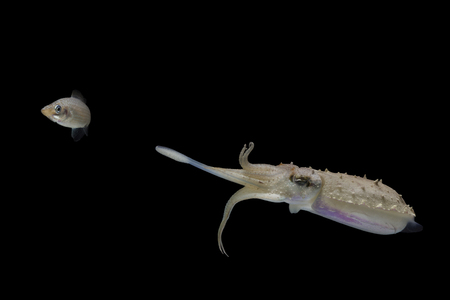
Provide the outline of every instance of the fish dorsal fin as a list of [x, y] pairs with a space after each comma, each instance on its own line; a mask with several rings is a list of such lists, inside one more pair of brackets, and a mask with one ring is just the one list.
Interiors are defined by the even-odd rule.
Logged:
[[81, 92], [80, 92], [77, 90], [73, 90], [72, 93], [71, 97], [74, 98], [78, 99], [85, 103], [86, 103], [86, 99], [82, 96]]

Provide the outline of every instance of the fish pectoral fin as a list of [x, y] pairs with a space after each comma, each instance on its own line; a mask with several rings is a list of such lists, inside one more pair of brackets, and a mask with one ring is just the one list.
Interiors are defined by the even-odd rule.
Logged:
[[86, 128], [73, 128], [72, 131], [72, 137], [76, 143], [78, 141], [86, 134], [87, 136], [87, 130], [85, 131]]
[[230, 198], [225, 207], [224, 213], [218, 232], [218, 243], [220, 251], [224, 254], [228, 256], [225, 251], [222, 241], [221, 237], [227, 221], [234, 206], [236, 204], [241, 201], [249, 199], [259, 199], [268, 201], [273, 202], [284, 202], [284, 199], [280, 196], [276, 194], [260, 192], [256, 189], [252, 187], [244, 187], [239, 190]]

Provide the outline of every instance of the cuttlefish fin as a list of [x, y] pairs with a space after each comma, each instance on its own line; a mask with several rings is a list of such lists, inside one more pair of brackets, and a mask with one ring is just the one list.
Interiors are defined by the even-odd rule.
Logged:
[[272, 202], [283, 202], [283, 198], [278, 195], [270, 193], [266, 193], [258, 192], [255, 188], [247, 186], [247, 187], [242, 188], [235, 193], [228, 201], [225, 207], [224, 213], [218, 232], [218, 242], [219, 248], [222, 254], [229, 255], [225, 251], [222, 241], [221, 237], [227, 221], [235, 204], [241, 201], [249, 199], [260, 199]]

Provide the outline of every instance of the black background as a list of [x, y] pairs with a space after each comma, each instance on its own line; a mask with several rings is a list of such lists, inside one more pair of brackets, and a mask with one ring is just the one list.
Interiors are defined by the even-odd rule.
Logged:
[[[187, 26], [168, 20], [164, 23], [138, 18], [126, 25], [112, 17], [107, 23], [95, 25], [88, 35], [75, 26], [62, 37], [50, 30], [31, 31], [28, 45], [34, 50], [25, 50], [10, 76], [16, 99], [27, 99], [25, 117], [27, 125], [14, 139], [13, 151], [22, 157], [20, 167], [11, 172], [11, 178], [18, 183], [10, 227], [16, 252], [35, 275], [45, 268], [64, 275], [69, 269], [92, 274], [139, 274], [136, 285], [158, 274], [161, 281], [172, 280], [172, 272], [190, 274], [191, 270], [212, 274], [237, 261], [241, 269], [252, 261], [291, 267], [301, 265], [313, 278], [322, 274], [336, 278], [341, 270], [358, 273], [412, 274], [415, 269], [428, 266], [428, 262], [418, 249], [433, 242], [433, 248], [440, 249], [440, 241], [429, 238], [433, 231], [432, 214], [436, 207], [430, 192], [437, 185], [432, 169], [440, 147], [434, 136], [439, 120], [428, 119], [436, 109], [430, 94], [435, 83], [429, 83], [431, 57], [423, 54], [425, 36], [416, 28], [382, 29], [370, 26], [358, 29], [350, 23], [339, 28], [303, 23], [296, 35], [268, 26], [247, 25], [230, 29], [231, 20], [224, 20], [221, 25], [210, 27], [194, 20]], [[234, 208], [223, 235], [224, 244], [230, 259], [221, 254], [217, 245], [217, 232], [226, 202], [240, 186], [157, 154], [156, 145], [169, 147], [210, 166], [239, 169], [238, 158], [243, 144], [256, 143], [249, 162], [276, 165], [280, 162], [350, 174], [377, 179], [399, 192], [416, 213], [416, 221], [424, 226], [423, 233], [383, 236], [365, 233], [305, 212], [290, 215], [287, 204], [276, 204], [254, 199], [240, 203]], [[88, 136], [76, 143], [71, 138], [69, 129], [50, 122], [39, 111], [43, 106], [68, 95], [77, 88], [85, 97], [93, 115]]]

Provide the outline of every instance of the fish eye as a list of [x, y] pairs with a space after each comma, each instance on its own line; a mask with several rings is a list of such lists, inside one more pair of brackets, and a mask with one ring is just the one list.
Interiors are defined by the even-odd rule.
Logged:
[[297, 177], [293, 175], [292, 177], [291, 175], [291, 181], [301, 186], [304, 186], [309, 187], [311, 185], [310, 178], [308, 177], [302, 177], [304, 176]]
[[59, 114], [61, 110], [61, 106], [60, 105], [56, 105], [55, 108], [56, 115], [57, 114]]

